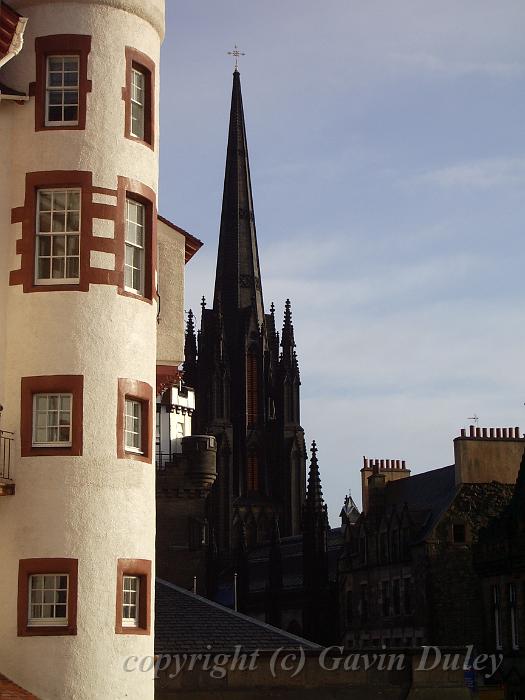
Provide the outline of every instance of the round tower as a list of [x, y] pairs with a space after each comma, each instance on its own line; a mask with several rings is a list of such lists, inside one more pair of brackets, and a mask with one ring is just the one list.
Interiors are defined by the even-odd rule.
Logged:
[[28, 19], [22, 51], [1, 69], [1, 82], [30, 97], [23, 105], [11, 104], [10, 221], [2, 221], [2, 233], [10, 232], [8, 266], [0, 291], [6, 302], [2, 427], [15, 434], [10, 476], [15, 492], [0, 499], [0, 531], [2, 535], [2, 577], [0, 583], [0, 671], [43, 700], [146, 700], [154, 695], [152, 663], [137, 661], [153, 655], [155, 520], [154, 413], [156, 345], [156, 241], [158, 169], [159, 57], [164, 28], [164, 0], [10, 0], [10, 7]]

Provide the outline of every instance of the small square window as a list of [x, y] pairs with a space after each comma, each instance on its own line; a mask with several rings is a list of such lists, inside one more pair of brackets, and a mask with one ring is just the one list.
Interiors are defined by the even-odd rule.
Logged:
[[142, 402], [136, 399], [126, 398], [125, 403], [125, 450], [136, 452], [142, 454]]
[[151, 561], [135, 559], [119, 559], [117, 565], [116, 619], [115, 630], [116, 634], [150, 634], [151, 611]]
[[17, 624], [18, 636], [53, 636], [76, 635], [77, 627], [78, 559], [48, 558], [46, 559], [24, 559], [19, 561], [18, 587]]
[[118, 383], [117, 429], [117, 455], [119, 459], [137, 460], [148, 463], [152, 463], [153, 441], [153, 417], [152, 413], [153, 397], [152, 387], [147, 383], [135, 380], [119, 378]]
[[69, 393], [58, 393], [46, 394], [33, 394], [33, 430], [32, 447], [38, 447], [59, 446], [70, 447], [72, 443], [72, 408], [73, 396]]
[[30, 576], [29, 593], [28, 626], [42, 626], [55, 625], [68, 626], [68, 602], [69, 576], [65, 574], [40, 574]]
[[83, 375], [43, 375], [30, 377], [21, 377], [21, 419], [20, 430], [21, 456], [26, 457], [55, 455], [66, 456], [78, 456], [82, 454], [83, 432]]

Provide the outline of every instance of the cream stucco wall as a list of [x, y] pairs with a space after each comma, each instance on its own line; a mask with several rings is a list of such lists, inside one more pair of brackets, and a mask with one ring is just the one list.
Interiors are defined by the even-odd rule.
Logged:
[[[0, 296], [0, 405], [5, 405], [4, 390], [4, 375], [2, 369], [5, 364], [6, 321], [7, 297], [5, 291], [7, 287], [10, 234], [11, 204], [10, 200], [11, 192], [11, 182], [9, 168], [2, 165], [11, 161], [12, 118], [21, 107], [8, 102], [2, 102], [0, 106], [0, 162], [2, 166], [0, 170], [0, 288], [2, 292]], [[0, 419], [0, 428], [8, 429], [6, 424]]]
[[184, 360], [184, 277], [185, 255], [185, 236], [159, 220], [158, 225], [158, 283], [160, 298], [160, 313], [158, 326], [157, 363], [161, 365], [179, 365]]
[[[115, 595], [118, 558], [155, 559], [155, 465], [117, 458], [117, 383], [119, 377], [143, 381], [155, 387], [157, 305], [118, 295], [115, 286], [91, 285], [89, 292], [24, 293], [21, 286], [7, 287], [3, 272], [0, 299], [7, 300], [6, 351], [0, 367], [5, 381], [3, 423], [16, 431], [15, 495], [0, 499], [0, 531], [2, 535], [2, 577], [0, 581], [0, 671], [44, 700], [146, 700], [153, 697], [152, 673], [126, 673], [122, 666], [127, 655], [149, 656], [153, 655], [153, 628], [150, 635], [115, 635]], [[125, 46], [131, 46], [148, 55], [158, 66], [163, 2], [26, 2], [16, 0], [12, 4], [29, 17], [23, 52], [2, 71], [2, 81], [23, 90], [35, 79], [34, 37], [64, 33], [92, 35], [92, 48], [88, 63], [88, 78], [94, 82], [88, 98], [86, 131], [34, 132], [34, 100], [17, 110], [9, 172], [9, 209], [24, 205], [25, 173], [36, 171], [67, 170], [92, 171], [94, 186], [116, 189], [118, 176], [135, 179], [156, 191], [158, 178], [158, 74], [156, 84], [156, 151], [124, 138], [124, 124]], [[20, 377], [55, 374], [84, 375], [83, 454], [78, 457], [20, 457]], [[18, 562], [22, 558], [70, 557], [79, 559], [78, 594], [78, 632], [76, 636], [17, 637], [16, 619]], [[8, 245], [7, 264], [10, 271], [20, 268], [20, 256], [15, 254], [15, 240], [21, 236], [21, 224], [6, 227], [5, 180], [0, 179], [0, 224]], [[93, 223], [102, 235], [112, 235], [106, 222]], [[147, 22], [150, 8], [157, 18], [155, 27]], [[136, 15], [119, 8], [136, 8]], [[100, 257], [101, 268], [111, 263]]]

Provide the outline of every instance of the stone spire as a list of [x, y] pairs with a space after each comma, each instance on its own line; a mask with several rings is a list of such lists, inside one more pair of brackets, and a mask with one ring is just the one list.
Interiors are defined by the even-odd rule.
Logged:
[[239, 311], [251, 308], [255, 313], [256, 324], [260, 327], [264, 321], [263, 302], [253, 203], [247, 143], [239, 72], [235, 70], [233, 77], [233, 83], [223, 197], [214, 298], [214, 310], [221, 308], [228, 326]]
[[289, 367], [295, 367], [297, 362], [295, 352], [295, 347], [294, 330], [292, 320], [291, 303], [289, 299], [287, 299], [285, 305], [284, 319], [281, 337], [282, 359], [284, 364]]
[[184, 352], [184, 362], [183, 366], [186, 383], [190, 386], [194, 386], [197, 363], [197, 344], [194, 321], [194, 316], [191, 308], [188, 313], [188, 317], [186, 326]]
[[311, 460], [309, 473], [305, 506], [305, 509], [311, 513], [324, 513], [326, 510], [323, 497], [319, 468], [317, 457], [317, 449], [316, 442], [313, 440], [311, 450]]

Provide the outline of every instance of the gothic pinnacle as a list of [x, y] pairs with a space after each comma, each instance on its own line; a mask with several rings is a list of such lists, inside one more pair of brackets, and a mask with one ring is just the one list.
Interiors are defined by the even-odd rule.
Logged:
[[311, 447], [311, 458], [306, 499], [306, 507], [311, 510], [317, 512], [322, 512], [324, 509], [324, 503], [318, 462], [317, 457], [317, 446], [314, 440]]

